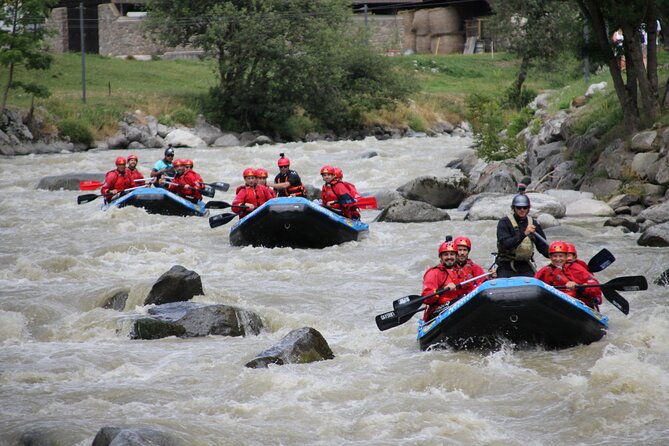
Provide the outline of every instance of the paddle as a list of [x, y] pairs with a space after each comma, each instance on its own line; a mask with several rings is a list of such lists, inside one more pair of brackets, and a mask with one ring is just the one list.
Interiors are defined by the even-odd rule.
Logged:
[[[79, 182], [80, 190], [95, 190], [101, 187], [104, 183], [104, 182], [97, 181], [91, 180], [85, 180], [87, 181], [83, 181]], [[148, 183], [152, 182], [152, 179], [135, 179], [134, 182], [146, 181]]]
[[395, 311], [392, 311], [385, 313], [377, 315], [375, 319], [376, 324], [380, 331], [384, 331], [390, 328], [392, 328], [403, 324], [412, 318], [414, 314], [424, 310], [425, 307], [420, 307], [409, 314], [399, 317]]
[[[427, 299], [443, 293], [449, 289], [442, 288], [431, 294], [424, 296], [412, 295], [403, 297], [394, 301], [393, 306], [394, 310], [397, 312], [400, 318], [409, 313], [413, 314], [414, 311]], [[492, 272], [488, 272], [464, 281], [456, 285], [456, 289], [461, 287], [469, 283], [474, 282], [488, 276], [492, 275]]]
[[615, 261], [615, 257], [607, 249], [603, 248], [603, 249], [593, 256], [588, 263], [588, 272], [599, 272], [605, 269]]
[[222, 213], [209, 218], [209, 224], [212, 229], [226, 224], [238, 216], [238, 214], [230, 213]]
[[222, 201], [216, 201], [212, 200], [205, 203], [205, 208], [208, 209], [223, 209], [228, 208], [233, 206], [230, 203]]
[[[648, 286], [646, 278], [643, 276], [623, 276], [611, 280], [603, 284], [592, 284], [576, 285], [576, 289], [591, 288], [599, 287], [603, 290], [607, 289], [611, 289], [619, 291], [636, 291], [647, 290]], [[556, 286], [555, 289], [566, 289], [566, 286]]]
[[377, 201], [375, 197], [361, 197], [356, 199], [356, 204], [358, 208], [363, 209], [377, 209], [378, 207]]
[[173, 185], [183, 189], [190, 190], [199, 190], [202, 195], [207, 197], [212, 198], [215, 196], [215, 189], [211, 186], [205, 184], [203, 188], [196, 188], [191, 186], [179, 184], [167, 181], [166, 180], [165, 184]]
[[[230, 184], [223, 182], [214, 182], [212, 183], [201, 183], [207, 186], [208, 186], [220, 191], [225, 192], [229, 190]], [[175, 178], [166, 176], [165, 179], [169, 180], [173, 180]]]
[[629, 313], [629, 302], [623, 297], [614, 290], [606, 288], [605, 287], [602, 291], [605, 298], [614, 306], [626, 315]]
[[[85, 203], [93, 201], [98, 198], [110, 194], [85, 194], [77, 197], [77, 202], [79, 205]], [[130, 191], [141, 188], [147, 187], [149, 185], [141, 185], [143, 186], [138, 186], [131, 188], [125, 189], [115, 195], [121, 194], [125, 195], [124, 194]]]

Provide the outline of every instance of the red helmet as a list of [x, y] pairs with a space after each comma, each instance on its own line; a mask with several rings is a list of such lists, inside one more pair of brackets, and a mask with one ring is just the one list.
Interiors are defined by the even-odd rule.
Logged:
[[257, 177], [260, 178], [267, 178], [268, 176], [268, 171], [263, 168], [257, 168], [255, 171]]
[[126, 165], [126, 159], [123, 157], [117, 157], [115, 162], [117, 166], [118, 165]]
[[284, 154], [281, 154], [281, 156], [278, 161], [278, 165], [279, 167], [290, 166], [290, 160], [287, 158], [282, 155]]
[[191, 167], [192, 169], [193, 165], [193, 161], [191, 159], [187, 159], [185, 160], [184, 161], [184, 162], [187, 167]]
[[323, 166], [320, 172], [321, 175], [326, 174], [335, 174], [335, 171], [333, 167], [328, 165], [324, 166]]
[[472, 246], [472, 244], [470, 239], [466, 237], [462, 236], [457, 236], [459, 237], [456, 237], [453, 243], [457, 246], [464, 246], [468, 248], [471, 252]]
[[182, 159], [178, 159], [174, 161], [173, 164], [174, 167], [180, 167], [185, 166], [185, 161]]
[[574, 254], [572, 255], [577, 256], [577, 252], [575, 247], [576, 246], [570, 243], [565, 243], [567, 250], [566, 252], [569, 254]]
[[244, 178], [249, 177], [256, 177], [256, 171], [252, 168], [246, 168], [243, 172], [243, 176]]
[[553, 241], [549, 246], [549, 254], [556, 253], [564, 253], [566, 254], [568, 252], [567, 243], [566, 243], [562, 241]]
[[334, 167], [334, 172], [335, 178], [340, 179], [340, 180], [343, 179], [343, 173], [342, 169], [338, 168], [339, 167]]
[[452, 252], [457, 254], [457, 249], [456, 245], [453, 244], [453, 242], [444, 242], [439, 246], [438, 255], [440, 255], [445, 252]]
[[132, 154], [127, 157], [127, 161], [129, 161], [134, 159], [134, 160], [138, 161], [138, 159], [137, 155]]

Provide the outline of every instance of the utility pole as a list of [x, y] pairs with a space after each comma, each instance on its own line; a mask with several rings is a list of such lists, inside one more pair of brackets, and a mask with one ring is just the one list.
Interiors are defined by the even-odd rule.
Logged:
[[81, 56], [81, 66], [82, 88], [82, 99], [83, 103], [86, 103], [86, 90], [85, 67], [85, 45], [84, 22], [84, 9], [83, 2], [80, 2], [79, 6], [80, 12], [79, 16], [80, 20], [80, 34]]

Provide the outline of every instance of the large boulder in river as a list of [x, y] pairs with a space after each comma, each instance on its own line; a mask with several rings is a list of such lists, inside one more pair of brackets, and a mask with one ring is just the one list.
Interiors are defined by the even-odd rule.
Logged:
[[320, 332], [310, 327], [304, 327], [290, 332], [277, 344], [257, 355], [253, 360], [244, 365], [250, 368], [265, 368], [272, 364], [280, 365], [289, 364], [301, 364], [324, 360], [333, 359], [334, 355], [327, 342]]
[[566, 207], [566, 211], [565, 215], [569, 217], [594, 216], [607, 217], [615, 216], [615, 211], [607, 204], [601, 201], [592, 199], [581, 199], [568, 204]]
[[658, 247], [665, 247], [669, 246], [669, 222], [665, 222], [651, 227], [644, 231], [636, 243], [641, 246]]
[[134, 321], [130, 335], [131, 339], [158, 339], [171, 336], [186, 338], [212, 335], [231, 336], [244, 336], [248, 334], [257, 335], [263, 327], [260, 317], [255, 313], [239, 308], [227, 305], [206, 305], [190, 302], [178, 302], [149, 308], [148, 315]]
[[[514, 195], [506, 195], [501, 197], [495, 196], [486, 197], [473, 203], [467, 215], [466, 219], [471, 220], [494, 220], [499, 219], [511, 213], [511, 203]], [[529, 193], [526, 195], [530, 198], [531, 206], [530, 214], [533, 218], [537, 218], [541, 214], [549, 214], [556, 218], [560, 218], [564, 217], [567, 207], [554, 197], [548, 195], [535, 193]]]
[[655, 223], [663, 223], [669, 221], [669, 200], [660, 204], [648, 208], [641, 212], [638, 216], [640, 220], [650, 220]]
[[414, 179], [398, 188], [397, 191], [401, 193], [404, 198], [411, 200], [422, 201], [440, 208], [457, 208], [467, 194], [467, 189], [469, 182], [468, 178], [459, 170], [449, 169], [448, 175], [443, 177], [429, 176], [424, 176]]
[[158, 305], [167, 303], [187, 301], [198, 295], [204, 295], [200, 276], [195, 272], [187, 269], [180, 265], [175, 265], [170, 270], [163, 274], [153, 286], [144, 302], [144, 305], [154, 304]]
[[104, 181], [105, 173], [70, 173], [61, 175], [43, 177], [39, 182], [36, 189], [55, 190], [80, 190], [80, 181]]
[[164, 139], [164, 143], [170, 145], [174, 147], [190, 147], [188, 148], [204, 147], [208, 145], [203, 139], [192, 133], [186, 130], [182, 129], [176, 129], [168, 133]]
[[158, 445], [163, 446], [185, 446], [187, 443], [173, 435], [154, 428], [146, 427], [137, 427], [133, 428], [127, 427], [116, 427], [108, 426], [100, 429], [97, 433], [93, 441], [92, 446], [150, 446]]
[[449, 214], [445, 211], [422, 201], [416, 201], [401, 199], [392, 203], [383, 210], [375, 220], [381, 222], [394, 222], [403, 223], [432, 222], [437, 221], [450, 220]]

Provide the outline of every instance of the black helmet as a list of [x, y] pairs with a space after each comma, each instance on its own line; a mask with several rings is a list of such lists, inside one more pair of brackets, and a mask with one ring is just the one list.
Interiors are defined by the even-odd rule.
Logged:
[[513, 197], [513, 198], [511, 206], [514, 207], [530, 207], [530, 201], [528, 197], [526, 195], [522, 194], [518, 194]]
[[174, 156], [175, 154], [175, 153], [174, 149], [170, 146], [169, 146], [165, 149], [164, 156]]

